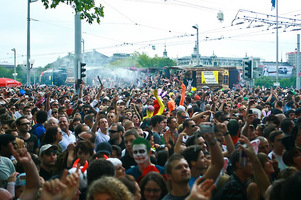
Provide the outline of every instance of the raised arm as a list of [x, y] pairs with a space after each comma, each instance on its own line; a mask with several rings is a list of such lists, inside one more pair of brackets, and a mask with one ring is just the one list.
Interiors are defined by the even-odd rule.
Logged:
[[31, 157], [26, 148], [22, 148], [17, 150], [17, 152], [13, 147], [11, 143], [9, 145], [10, 150], [12, 154], [16, 159], [17, 161], [23, 165], [25, 173], [26, 173], [26, 184], [25, 189], [19, 198], [21, 200], [30, 200], [35, 199], [40, 187], [39, 174], [37, 169]]
[[252, 169], [253, 167], [255, 181], [262, 196], [265, 196], [265, 193], [269, 186], [270, 186], [270, 182], [269, 179], [261, 165], [258, 158], [255, 153], [254, 149], [248, 138], [242, 135], [240, 139], [240, 141], [246, 144], [247, 144], [247, 148], [246, 148], [241, 145], [238, 147], [243, 150], [250, 159], [252, 163]]
[[211, 163], [204, 175], [205, 179], [212, 179], [215, 181], [219, 175], [222, 168], [223, 168], [224, 162], [224, 161], [221, 149], [220, 148], [218, 144], [217, 146], [217, 140], [214, 134], [210, 133], [205, 133], [204, 136], [208, 144], [210, 153], [211, 155]]
[[184, 105], [185, 96], [186, 88], [185, 84], [183, 83], [182, 82], [181, 89], [182, 87], [181, 99], [179, 105]]

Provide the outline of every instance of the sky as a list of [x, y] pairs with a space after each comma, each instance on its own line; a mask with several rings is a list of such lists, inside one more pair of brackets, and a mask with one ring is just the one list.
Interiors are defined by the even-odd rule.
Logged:
[[[196, 30], [191, 27], [197, 24], [199, 28], [199, 49], [201, 56], [210, 56], [214, 54], [219, 57], [237, 57], [241, 58], [247, 56], [258, 57], [266, 61], [276, 61], [276, 38], [275, 29], [267, 30], [268, 25], [255, 29], [251, 23], [244, 20], [245, 24], [235, 25], [238, 21], [231, 23], [240, 9], [271, 15], [276, 15], [276, 10], [271, 10], [271, 0], [146, 0], [95, 0], [97, 4], [101, 3], [104, 7], [104, 17], [99, 25], [95, 22], [91, 25], [82, 20], [82, 37], [84, 41], [84, 52], [95, 50], [110, 57], [115, 53], [126, 53], [143, 52], [152, 57], [156, 55], [162, 56], [165, 47], [170, 58], [178, 58], [192, 54], [196, 39]], [[71, 7], [63, 4], [54, 9], [45, 9], [40, 1], [31, 3], [31, 58], [35, 60], [34, 67], [44, 66], [55, 61], [59, 57], [65, 57], [69, 52], [74, 53], [74, 12]], [[14, 58], [12, 48], [16, 48], [17, 56], [17, 64], [22, 64], [26, 57], [27, 11], [27, 0], [0, 0], [1, 11], [0, 16], [0, 63], [13, 64]], [[279, 31], [279, 61], [286, 61], [286, 53], [294, 51], [297, 46], [297, 36], [301, 31], [285, 31], [282, 27]], [[296, 19], [301, 27], [301, 0], [279, 0], [279, 16]], [[224, 21], [217, 20], [217, 12], [222, 12], [224, 16]], [[242, 12], [241, 15], [260, 17], [266, 15], [255, 15], [248, 12]]]

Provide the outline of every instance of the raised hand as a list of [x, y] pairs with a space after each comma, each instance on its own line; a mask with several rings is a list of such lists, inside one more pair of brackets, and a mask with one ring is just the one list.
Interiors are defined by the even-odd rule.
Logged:
[[198, 178], [195, 182], [191, 190], [190, 195], [184, 200], [209, 200], [211, 197], [211, 193], [215, 187], [215, 185], [212, 179], [208, 179], [202, 182], [202, 183], [200, 182], [204, 179], [202, 178]]
[[12, 144], [10, 142], [9, 144], [9, 148], [12, 154], [16, 159], [19, 163], [25, 164], [26, 163], [30, 163], [32, 161], [31, 157], [26, 148], [21, 148], [17, 150], [14, 149]]

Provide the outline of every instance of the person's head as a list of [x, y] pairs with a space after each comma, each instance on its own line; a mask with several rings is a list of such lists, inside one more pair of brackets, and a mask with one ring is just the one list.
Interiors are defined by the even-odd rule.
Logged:
[[189, 166], [187, 162], [183, 156], [179, 154], [172, 154], [174, 155], [170, 156], [165, 165], [165, 171], [167, 179], [171, 184], [184, 183], [188, 183], [191, 177], [191, 172]]
[[293, 123], [292, 119], [288, 118], [286, 118], [282, 120], [280, 124], [281, 129], [285, 134], [290, 135], [292, 131], [295, 126], [294, 121]]
[[288, 110], [286, 113], [286, 117], [292, 120], [294, 120], [296, 118], [295, 111], [293, 110]]
[[112, 145], [112, 152], [110, 157], [112, 158], [116, 158], [120, 159], [122, 154], [122, 149], [117, 145]]
[[84, 123], [90, 127], [92, 127], [94, 120], [94, 116], [90, 114], [88, 114], [84, 116]]
[[176, 117], [172, 116], [173, 117], [168, 117], [167, 120], [167, 126], [171, 129], [176, 129], [178, 125], [177, 126], [177, 121]]
[[123, 126], [117, 123], [113, 123], [110, 128], [109, 131], [110, 141], [114, 144], [123, 138], [122, 137], [122, 136], [124, 132], [124, 130]]
[[103, 176], [111, 176], [111, 177], [115, 176], [115, 169], [113, 164], [109, 161], [102, 158], [94, 160], [93, 161], [89, 163], [89, 165], [87, 169], [87, 182], [89, 187], [94, 181], [98, 180]]
[[124, 137], [124, 143], [127, 151], [131, 154], [132, 152], [132, 144], [135, 139], [138, 138], [138, 135], [136, 131], [132, 129], [133, 130], [129, 130], [125, 132]]
[[15, 136], [8, 134], [4, 134], [0, 135], [0, 155], [3, 156], [10, 158], [12, 154], [11, 153], [10, 148], [9, 150], [9, 145], [10, 143], [15, 147], [13, 148], [17, 149], [16, 143], [16, 139]]
[[282, 159], [283, 157], [283, 162], [288, 166], [292, 166], [298, 168], [296, 169], [301, 170], [301, 149], [297, 147], [293, 147], [295, 148], [292, 148], [283, 152]]
[[69, 129], [69, 125], [70, 125], [68, 118], [65, 116], [60, 116], [59, 119], [59, 125], [62, 131], [66, 132], [67, 133]]
[[151, 153], [150, 148], [151, 150], [151, 148], [150, 144], [148, 140], [140, 137], [139, 137], [135, 139], [132, 144], [132, 148], [133, 156], [135, 160], [135, 161], [139, 166], [139, 164], [143, 164], [149, 161], [150, 163], [150, 157], [149, 157]]
[[96, 154], [104, 154], [108, 157], [110, 157], [110, 156], [112, 152], [112, 145], [108, 142], [104, 141], [104, 142], [99, 143], [96, 148]]
[[133, 196], [133, 200], [140, 200], [141, 198], [141, 191], [139, 186], [135, 179], [132, 175], [125, 175], [119, 178], [119, 179], [128, 189]]
[[41, 167], [47, 170], [48, 170], [56, 164], [57, 158], [57, 153], [58, 147], [56, 145], [46, 144], [41, 147], [39, 152], [39, 156], [41, 160]]
[[198, 128], [194, 121], [191, 119], [186, 119], [183, 123], [183, 128], [185, 133], [189, 136], [193, 135], [193, 134]]
[[247, 165], [245, 166], [240, 166], [239, 161], [240, 154], [240, 150], [234, 150], [230, 156], [230, 160], [232, 164], [233, 170], [237, 173], [238, 173], [242, 176], [246, 178], [247, 178], [254, 174], [253, 173], [252, 164], [249, 158], [247, 156]]
[[87, 195], [87, 200], [132, 200], [132, 196], [127, 187], [119, 180], [113, 177], [102, 177], [102, 178], [95, 180], [89, 187]]
[[177, 122], [178, 124], [182, 124], [184, 120], [188, 118], [187, 113], [183, 110], [179, 110], [176, 115], [177, 117]]
[[284, 134], [283, 131], [276, 130], [272, 132], [269, 135], [269, 140], [272, 146], [273, 151], [279, 155], [280, 154], [281, 156], [284, 149], [284, 145], [282, 143], [282, 139], [284, 138]]
[[50, 144], [59, 143], [62, 139], [62, 133], [60, 128], [56, 126], [52, 127], [49, 127], [46, 131], [43, 142], [43, 144]]
[[125, 131], [132, 129], [135, 127], [134, 122], [130, 120], [125, 121], [123, 124], [123, 128], [124, 126]]
[[91, 145], [92, 144], [94, 150], [94, 145], [96, 138], [95, 134], [93, 132], [89, 131], [83, 131], [85, 132], [81, 132], [78, 136], [78, 139], [81, 140], [86, 140], [90, 141]]
[[265, 153], [267, 155], [269, 154], [269, 150], [270, 150], [269, 146], [269, 142], [268, 141], [265, 137], [259, 136], [255, 139], [259, 139], [260, 142], [258, 148], [258, 152], [261, 153]]
[[17, 127], [19, 135], [20, 133], [23, 134], [29, 132], [31, 129], [31, 124], [29, 120], [25, 117], [21, 117], [17, 119], [16, 122]]
[[73, 130], [75, 130], [77, 126], [81, 124], [81, 118], [77, 117], [74, 117], [72, 120], [72, 126]]
[[111, 112], [110, 111], [107, 115], [107, 120], [110, 126], [112, 123], [116, 123], [116, 117], [115, 113]]
[[114, 166], [115, 170], [115, 177], [118, 178], [125, 175], [125, 169], [122, 165], [122, 163], [120, 159], [116, 158], [111, 158], [111, 157], [106, 160], [110, 161]]
[[140, 124], [140, 120], [138, 114], [134, 113], [131, 118], [131, 122], [132, 120], [134, 124], [137, 125], [138, 124], [139, 125]]
[[57, 100], [55, 100], [50, 103], [52, 109], [56, 108], [57, 110], [59, 108], [59, 104]]
[[283, 199], [288, 199], [295, 200], [300, 199], [301, 193], [300, 186], [301, 188], [301, 172], [299, 171], [287, 179], [283, 185], [281, 190], [282, 198]]
[[192, 136], [187, 139], [186, 143], [186, 147], [188, 147], [194, 145], [199, 145], [201, 147], [202, 151], [207, 151], [207, 146], [206, 142], [202, 136], [201, 137], [202, 133], [201, 135], [200, 131], [196, 131]]
[[85, 105], [83, 106], [82, 107], [82, 112], [84, 115], [85, 117], [85, 115], [89, 114], [91, 107], [90, 105]]
[[78, 142], [77, 143], [75, 147], [74, 153], [77, 158], [81, 160], [78, 162], [82, 165], [80, 166], [84, 166], [84, 165], [86, 161], [89, 161], [90, 157], [94, 154], [94, 150], [92, 144], [87, 140], [82, 140]]
[[29, 106], [25, 106], [23, 109], [23, 116], [26, 115], [32, 116], [31, 115], [31, 108]]
[[165, 128], [167, 124], [167, 121], [165, 117], [161, 115], [156, 115], [152, 117], [151, 118], [151, 126], [159, 132]]
[[207, 159], [206, 159], [202, 150], [201, 146], [197, 145], [193, 145], [188, 147], [182, 152], [182, 154], [188, 163], [190, 168], [190, 169], [194, 168], [198, 170], [208, 169], [208, 164]]
[[74, 134], [77, 139], [78, 137], [78, 135], [83, 132], [85, 131], [89, 131], [90, 129], [88, 125], [84, 124], [79, 124], [79, 126], [78, 124], [74, 130]]
[[267, 155], [268, 154], [262, 153], [258, 153], [257, 156], [259, 160], [262, 167], [267, 175], [268, 176], [270, 176], [275, 171], [273, 167], [273, 163], [272, 160], [269, 159]]
[[139, 137], [145, 138], [143, 137], [145, 137], [144, 132], [142, 129], [143, 128], [138, 127], [134, 127], [136, 128], [133, 128], [137, 133]]
[[247, 138], [251, 141], [255, 139], [257, 135], [256, 134], [255, 128], [254, 125], [251, 124], [247, 127], [248, 131], [246, 135]]
[[267, 125], [276, 125], [274, 126], [278, 127], [280, 126], [280, 122], [278, 118], [278, 117], [273, 114], [270, 115], [265, 118], [265, 120]]
[[99, 121], [99, 127], [102, 132], [105, 131], [106, 132], [108, 128], [108, 123], [107, 119], [103, 117], [103, 119], [102, 117]]
[[47, 128], [51, 127], [58, 126], [59, 122], [57, 118], [53, 117], [50, 117], [47, 121]]
[[160, 173], [154, 172], [150, 172], [144, 176], [139, 185], [140, 185], [142, 199], [145, 200], [159, 200], [163, 198], [168, 192], [168, 190], [167, 185], [165, 180]]
[[47, 113], [46, 111], [38, 111], [36, 115], [37, 124], [38, 123], [42, 124], [47, 121], [47, 116], [48, 118]]
[[230, 119], [228, 124], [227, 125], [228, 130], [230, 135], [233, 136], [239, 136], [239, 131], [240, 129], [238, 121], [235, 119]]

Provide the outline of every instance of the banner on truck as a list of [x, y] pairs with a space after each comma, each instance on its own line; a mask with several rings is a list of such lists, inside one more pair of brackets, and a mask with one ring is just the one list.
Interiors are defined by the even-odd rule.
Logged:
[[218, 84], [218, 72], [220, 71], [203, 71], [202, 74], [202, 84]]

